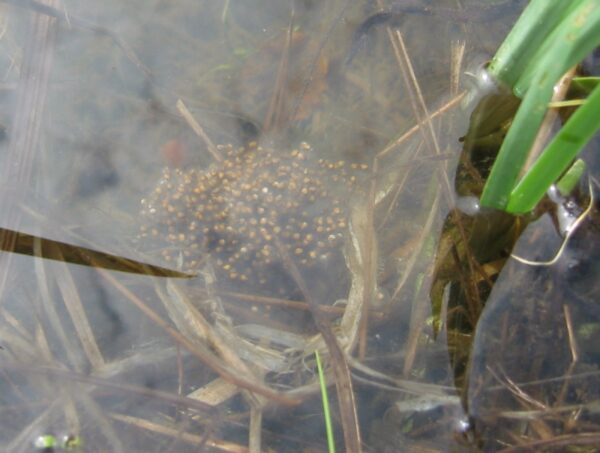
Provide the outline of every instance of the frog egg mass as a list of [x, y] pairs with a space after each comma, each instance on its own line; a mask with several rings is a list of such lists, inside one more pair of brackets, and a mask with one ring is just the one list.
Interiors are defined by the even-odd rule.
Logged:
[[205, 170], [164, 168], [160, 181], [148, 198], [142, 201], [142, 216], [141, 239], [148, 239], [171, 265], [188, 272], [196, 270], [205, 263], [205, 259], [210, 258], [219, 278], [244, 284], [263, 291], [267, 288], [279, 295], [288, 293], [282, 282], [290, 279], [279, 256], [279, 246], [283, 247], [301, 270], [317, 268], [331, 263], [334, 256], [340, 258], [343, 239], [348, 223], [346, 201], [335, 194], [347, 193], [356, 186], [357, 173], [366, 170], [366, 165], [347, 164], [343, 161], [333, 162], [315, 158], [313, 149], [305, 142], [292, 151], [278, 152], [252, 144], [238, 149], [230, 145], [218, 146], [224, 159], [215, 166]]

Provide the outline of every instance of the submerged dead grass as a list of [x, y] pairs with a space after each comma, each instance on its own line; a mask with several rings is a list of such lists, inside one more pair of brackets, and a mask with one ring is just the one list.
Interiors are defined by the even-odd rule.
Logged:
[[[236, 118], [251, 116], [266, 129], [251, 132], [251, 140], [273, 138], [277, 149], [308, 133], [327, 159], [340, 156], [369, 166], [361, 195], [349, 200], [341, 268], [322, 273], [323, 280], [342, 273], [347, 278], [329, 281], [329, 293], [305, 278], [296, 259], [276, 236], [272, 241], [281, 268], [297, 288], [298, 301], [239, 291], [220, 279], [209, 256], [199, 268], [199, 276], [191, 282], [116, 274], [100, 269], [73, 269], [64, 264], [35, 259], [33, 269], [23, 270], [21, 261], [3, 253], [0, 323], [0, 384], [2, 391], [0, 438], [9, 451], [27, 451], [38, 434], [79, 435], [88, 449], [117, 451], [146, 450], [290, 451], [322, 449], [325, 441], [313, 355], [318, 350], [326, 368], [327, 382], [336, 386], [338, 408], [332, 411], [339, 441], [347, 451], [447, 450], [449, 445], [514, 450], [520, 448], [560, 448], [597, 445], [597, 390], [590, 384], [597, 375], [595, 354], [582, 345], [581, 321], [587, 294], [561, 304], [557, 295], [541, 291], [523, 295], [521, 313], [511, 301], [500, 309], [497, 300], [515, 300], [519, 282], [508, 296], [497, 296], [487, 311], [485, 302], [522, 227], [509, 222], [501, 235], [502, 245], [492, 247], [485, 242], [487, 219], [472, 220], [452, 208], [456, 200], [451, 163], [458, 160], [454, 137], [460, 136], [452, 113], [466, 97], [459, 79], [464, 70], [465, 43], [451, 45], [449, 100], [433, 110], [429, 90], [423, 86], [404, 32], [387, 30], [388, 47], [375, 43], [372, 72], [356, 65], [340, 75], [333, 69], [345, 54], [334, 46], [348, 38], [331, 23], [356, 13], [343, 1], [319, 7], [333, 22], [318, 24], [290, 14], [263, 47], [230, 3], [223, 11], [206, 6], [214, 28], [229, 30], [229, 44], [249, 43], [230, 54], [218, 46], [209, 53], [209, 43], [219, 39], [179, 27], [172, 38], [184, 47], [181, 55], [167, 53], [168, 68], [138, 69], [150, 49], [118, 35], [118, 46], [125, 53], [119, 67], [138, 66], [137, 77], [151, 88], [152, 120], [160, 125], [147, 133], [163, 142], [174, 135], [201, 148], [203, 141], [209, 151], [191, 162], [204, 168], [221, 159], [216, 144], [236, 135], [217, 127], [222, 112], [212, 117], [198, 106], [216, 105]], [[223, 87], [222, 78], [239, 72], [256, 75], [257, 55], [274, 68], [272, 83], [259, 84], [236, 106]], [[48, 90], [48, 68], [36, 60], [27, 63], [43, 77], [34, 99], [19, 106], [19, 117], [38, 107]], [[33, 167], [37, 159], [52, 159], [52, 149], [41, 148], [31, 139], [24, 155], [9, 155], [10, 160], [24, 157], [23, 168]], [[542, 347], [545, 325], [564, 333], [552, 345], [566, 350], [554, 367], [549, 361], [552, 352]], [[186, 7], [164, 6], [162, 28], [168, 31], [185, 17]], [[403, 110], [382, 95], [378, 82], [392, 93], [400, 90], [409, 97], [410, 109]], [[374, 119], [362, 123], [344, 110], [362, 104]], [[39, 13], [49, 27], [66, 27], [69, 14], [53, 19]], [[515, 354], [515, 337], [541, 349]], [[191, 58], [193, 48], [212, 61], [204, 67]], [[38, 24], [32, 24], [45, 46], [53, 44]], [[348, 146], [350, 130], [365, 141]], [[121, 95], [135, 104], [140, 101], [124, 87]], [[136, 114], [150, 122], [145, 104]], [[112, 330], [122, 323], [128, 334]], [[218, 64], [219, 51], [230, 59]], [[407, 131], [396, 138], [399, 123]], [[252, 108], [235, 112], [246, 101]], [[25, 132], [36, 139], [39, 128]], [[486, 331], [477, 330], [481, 315]], [[235, 61], [235, 53], [252, 56]], [[343, 288], [344, 298], [331, 296]], [[170, 115], [179, 111], [185, 122]], [[296, 38], [296, 27], [307, 29]], [[101, 287], [100, 296], [88, 292]], [[119, 334], [125, 337], [115, 349]], [[304, 72], [295, 65], [304, 61]]]

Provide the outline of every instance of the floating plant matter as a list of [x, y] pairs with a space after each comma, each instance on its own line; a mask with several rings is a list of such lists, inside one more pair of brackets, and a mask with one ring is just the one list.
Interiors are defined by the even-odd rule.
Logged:
[[356, 187], [357, 174], [367, 169], [366, 165], [348, 164], [344, 161], [332, 162], [317, 158], [313, 149], [306, 143], [291, 151], [279, 152], [252, 144], [238, 149], [229, 144], [218, 147], [225, 159], [216, 166], [202, 170], [165, 168], [158, 184], [148, 198], [142, 201], [144, 222], [140, 236], [149, 239], [160, 248], [163, 259], [186, 271], [194, 271], [201, 267], [209, 257], [219, 276], [240, 284], [282, 295], [290, 293], [285, 286], [290, 279], [279, 257], [279, 247], [283, 247], [302, 269], [319, 269], [341, 258], [341, 247], [347, 224], [347, 201], [339, 195]]

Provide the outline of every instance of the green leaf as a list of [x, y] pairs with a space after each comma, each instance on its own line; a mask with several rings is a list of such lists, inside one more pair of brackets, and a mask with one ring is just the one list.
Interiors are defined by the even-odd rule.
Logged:
[[[567, 70], [578, 62], [596, 46], [600, 43], [600, 3], [596, 0], [580, 2], [549, 36], [543, 46], [547, 51], [535, 62], [536, 67], [520, 78], [518, 83], [526, 94], [501, 148], [485, 187], [481, 199], [481, 206], [505, 209], [522, 168], [537, 134], [539, 128], [545, 114], [547, 105], [553, 94], [554, 85]], [[531, 76], [531, 82], [525, 80]]]
[[585, 0], [558, 1], [540, 0], [532, 0], [526, 8], [492, 60], [488, 69], [490, 73], [495, 79], [512, 88], [526, 68], [532, 61], [532, 57], [549, 35], [571, 10]]
[[318, 350], [316, 350], [315, 354], [317, 366], [322, 399], [326, 429], [328, 448], [328, 453], [335, 453], [335, 445], [332, 425], [329, 405], [328, 398], [327, 386], [324, 373], [322, 367]]
[[564, 196], [568, 196], [576, 186], [581, 178], [585, 170], [586, 166], [585, 162], [581, 159], [578, 159], [567, 171], [559, 181], [557, 182], [556, 186], [560, 193]]
[[547, 190], [568, 167], [579, 152], [592, 137], [600, 127], [600, 86], [598, 86], [583, 105], [574, 113], [548, 146], [526, 175], [510, 194], [510, 200], [506, 210], [513, 213], [523, 213], [532, 210], [541, 199]]

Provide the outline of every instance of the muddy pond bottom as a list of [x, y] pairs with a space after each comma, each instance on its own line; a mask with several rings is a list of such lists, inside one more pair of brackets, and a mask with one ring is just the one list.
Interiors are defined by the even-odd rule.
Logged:
[[169, 264], [187, 272], [197, 271], [210, 260], [220, 284], [225, 281], [235, 288], [286, 298], [297, 292], [297, 285], [291, 279], [281, 259], [280, 246], [286, 249], [288, 255], [309, 278], [323, 278], [322, 272], [333, 266], [343, 265], [341, 248], [348, 223], [348, 203], [352, 193], [356, 193], [361, 174], [366, 174], [366, 165], [319, 159], [310, 145], [304, 143], [290, 151], [276, 151], [251, 143], [246, 147], [218, 146], [223, 160], [209, 169], [165, 169], [156, 187], [142, 203], [140, 240], [148, 240]]

